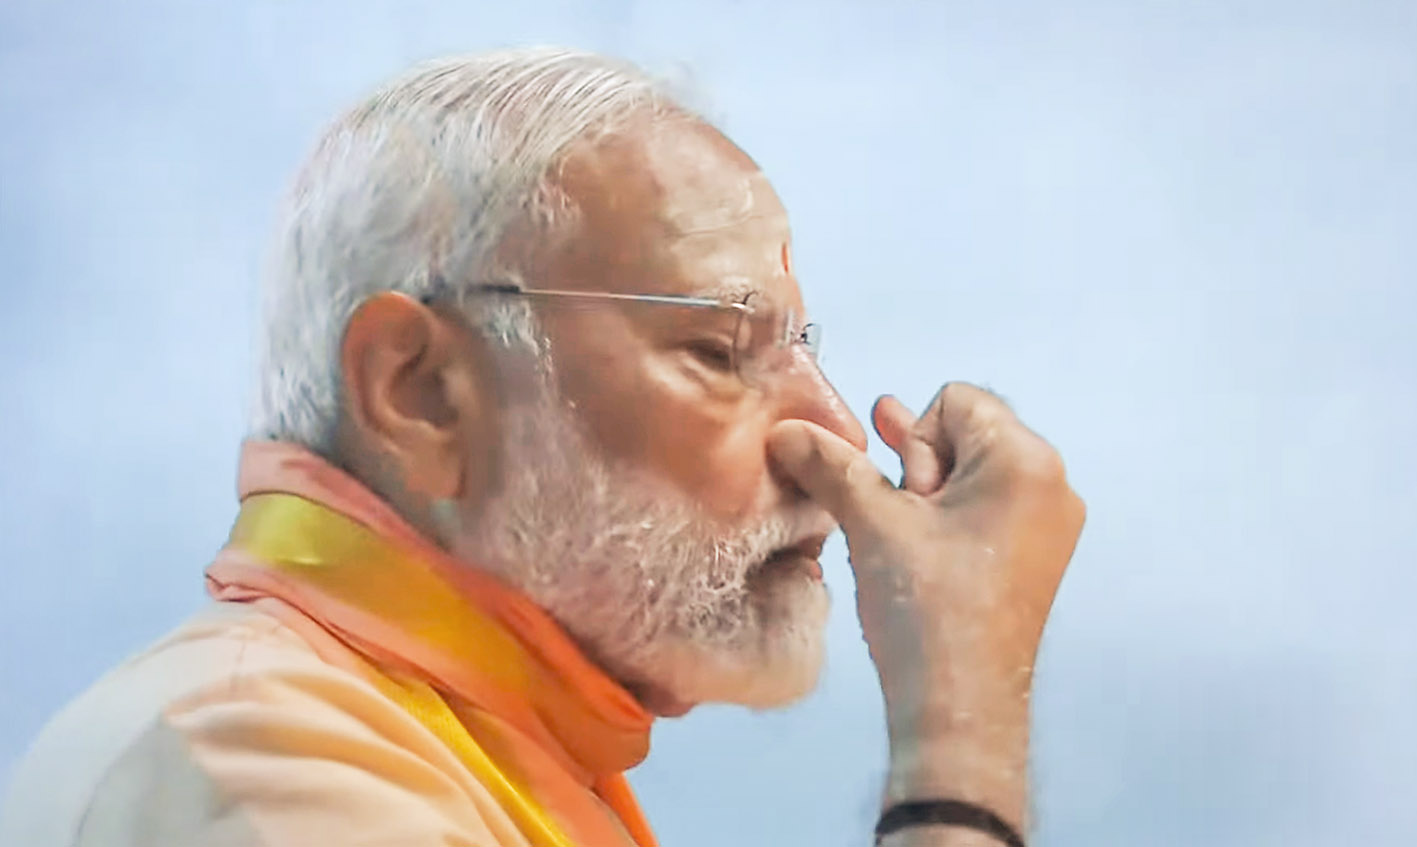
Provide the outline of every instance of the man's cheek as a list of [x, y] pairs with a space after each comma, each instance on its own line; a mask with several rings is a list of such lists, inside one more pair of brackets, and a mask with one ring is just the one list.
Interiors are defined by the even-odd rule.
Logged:
[[762, 515], [771, 509], [775, 499], [766, 463], [766, 453], [763, 438], [753, 439], [726, 439], [718, 445], [717, 449], [700, 454], [697, 465], [704, 474], [700, 500], [718, 517], [736, 522], [749, 517]]

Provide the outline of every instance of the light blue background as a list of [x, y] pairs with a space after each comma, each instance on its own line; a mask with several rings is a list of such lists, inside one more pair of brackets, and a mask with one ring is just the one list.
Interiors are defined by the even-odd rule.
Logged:
[[[882, 3], [782, 2], [38, 2], [7, 0], [0, 8], [0, 366], [0, 763], [7, 770], [49, 713], [115, 661], [176, 623], [202, 601], [200, 573], [233, 517], [234, 466], [249, 381], [257, 270], [279, 193], [323, 124], [375, 83], [420, 57], [512, 44], [561, 43], [615, 52], [692, 79], [730, 134], [763, 164], [794, 215], [797, 266], [816, 316], [827, 326], [826, 364], [858, 414], [883, 390], [921, 406], [946, 378], [991, 384], [1063, 451], [1091, 517], [1049, 630], [1036, 698], [1038, 845], [1400, 845], [1417, 841], [1417, 616], [1417, 482], [1417, 3], [1295, 0]], [[665, 845], [865, 845], [885, 764], [878, 690], [855, 623], [842, 544], [832, 543], [826, 572], [838, 598], [825, 684], [804, 706], [767, 716], [714, 708], [659, 726], [652, 758], [633, 776]]]

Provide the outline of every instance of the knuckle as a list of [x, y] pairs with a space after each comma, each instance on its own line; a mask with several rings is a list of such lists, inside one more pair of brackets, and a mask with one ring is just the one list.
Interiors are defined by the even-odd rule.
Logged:
[[848, 489], [854, 492], [859, 492], [876, 489], [884, 479], [865, 454], [861, 453], [853, 456], [847, 461], [843, 470], [843, 477]]
[[937, 402], [944, 404], [949, 404], [955, 402], [959, 394], [965, 390], [966, 384], [958, 381], [951, 381], [943, 384], [937, 393]]
[[1040, 437], [1020, 425], [1012, 428], [1001, 438], [1002, 448], [1012, 458], [1010, 463], [1014, 476], [1020, 480], [1047, 487], [1067, 487], [1065, 466], [1059, 452]]
[[961, 435], [984, 432], [1003, 426], [1015, 420], [1013, 413], [1004, 401], [993, 393], [968, 383], [956, 382], [948, 384], [941, 389], [939, 405], [939, 424], [954, 430]]
[[939, 397], [942, 404], [954, 407], [971, 409], [978, 413], [991, 413], [1006, 412], [1010, 409], [1003, 398], [989, 389], [968, 382], [956, 381], [945, 384], [940, 390]]
[[1079, 531], [1085, 523], [1087, 515], [1087, 507], [1085, 501], [1074, 491], [1070, 490], [1069, 507], [1073, 524]]
[[949, 382], [942, 386], [936, 396], [935, 405], [939, 410], [941, 417], [956, 417], [972, 415], [981, 398], [982, 392], [972, 385], [962, 382]]

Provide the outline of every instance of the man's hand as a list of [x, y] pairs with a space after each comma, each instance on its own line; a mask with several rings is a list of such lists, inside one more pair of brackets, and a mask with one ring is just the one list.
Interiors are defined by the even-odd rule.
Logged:
[[1050, 445], [1023, 425], [999, 397], [969, 384], [953, 383], [943, 387], [919, 420], [894, 398], [883, 397], [872, 412], [877, 433], [901, 456], [904, 472], [900, 488], [883, 478], [865, 454], [817, 425], [797, 420], [781, 422], [770, 438], [771, 457], [810, 497], [831, 511], [844, 529], [857, 582], [858, 612], [885, 698], [893, 758], [886, 802], [947, 797], [983, 803], [1021, 827], [1024, 823], [1029, 697], [1033, 665], [1046, 618], [1084, 521], [1084, 505], [1067, 483], [1060, 458]]

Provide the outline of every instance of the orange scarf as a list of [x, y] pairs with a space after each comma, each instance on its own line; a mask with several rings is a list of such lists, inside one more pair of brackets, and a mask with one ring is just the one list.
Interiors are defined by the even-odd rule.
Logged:
[[488, 575], [454, 561], [395, 514], [385, 503], [350, 477], [301, 448], [276, 443], [250, 443], [243, 452], [240, 486], [242, 506], [229, 543], [207, 571], [209, 591], [218, 599], [259, 603], [286, 618], [291, 612], [314, 622], [364, 659], [362, 669], [371, 682], [437, 735], [500, 803], [531, 843], [563, 847], [617, 843], [628, 835], [641, 847], [654, 847], [655, 840], [622, 773], [647, 755], [651, 717], [633, 697], [586, 658], [560, 627], [537, 606]]

